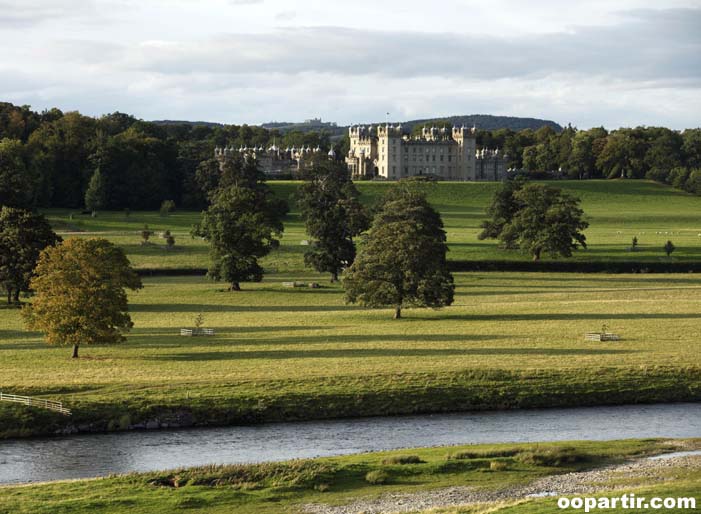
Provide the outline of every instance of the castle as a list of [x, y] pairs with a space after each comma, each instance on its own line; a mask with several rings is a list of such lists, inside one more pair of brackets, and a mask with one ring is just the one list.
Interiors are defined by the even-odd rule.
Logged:
[[387, 124], [375, 127], [353, 126], [349, 128], [350, 149], [345, 160], [354, 178], [397, 180], [407, 177], [420, 176], [428, 176], [444, 180], [463, 181], [499, 181], [506, 177], [506, 157], [497, 150], [476, 150], [475, 128], [455, 127], [451, 130], [444, 128], [424, 127], [419, 137], [412, 137], [403, 133], [401, 125], [394, 126]]
[[[349, 128], [350, 148], [345, 160], [354, 179], [398, 180], [407, 177], [424, 176], [453, 181], [500, 181], [506, 177], [506, 155], [496, 150], [476, 149], [475, 128], [455, 127], [451, 130], [444, 128], [424, 127], [419, 137], [412, 137], [403, 133], [401, 125], [394, 126], [386, 124], [373, 127], [353, 126]], [[228, 159], [238, 155], [254, 158], [264, 172], [272, 177], [293, 177], [312, 165], [313, 158], [323, 152], [320, 147], [281, 148], [273, 144], [268, 148], [260, 147], [233, 147], [215, 148], [215, 157], [221, 165]], [[335, 159], [336, 155], [332, 149], [327, 155], [331, 159]]]
[[[237, 149], [233, 147], [215, 148], [215, 159], [222, 165], [228, 159], [232, 158], [236, 155], [247, 156], [254, 158], [263, 172], [268, 175], [282, 177], [294, 176], [304, 169], [310, 166], [314, 157], [322, 152], [320, 147], [312, 148], [308, 146], [298, 148], [294, 147], [282, 149], [275, 144], [266, 149], [262, 146], [249, 148], [243, 146]], [[335, 158], [335, 154], [332, 150], [328, 152], [328, 158]]]

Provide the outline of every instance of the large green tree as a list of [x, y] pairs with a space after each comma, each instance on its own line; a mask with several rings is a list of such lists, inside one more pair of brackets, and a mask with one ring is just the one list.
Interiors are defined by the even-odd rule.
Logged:
[[142, 287], [141, 280], [131, 267], [123, 250], [104, 239], [85, 239], [71, 238], [56, 246], [48, 247], [42, 252], [30, 285], [35, 292], [32, 303], [22, 310], [22, 314], [29, 328], [44, 332], [46, 341], [52, 345], [73, 345], [73, 358], [77, 358], [80, 344], [101, 344], [119, 343], [125, 339], [122, 333], [134, 326], [129, 315], [126, 289], [136, 290]]
[[[490, 238], [495, 239], [499, 238], [504, 231], [504, 227], [510, 224], [515, 214], [521, 207], [520, 203], [515, 199], [515, 193], [522, 189], [526, 183], [526, 179], [519, 176], [512, 180], [508, 180], [502, 183], [496, 191], [486, 211], [489, 218], [481, 223], [482, 230], [478, 235], [478, 239], [482, 240]], [[516, 249], [515, 235], [513, 240], [501, 239], [502, 246], [507, 249]]]
[[3, 207], [0, 211], [0, 283], [4, 288], [7, 295], [7, 302], [19, 303], [19, 296], [21, 291], [28, 291], [30, 279], [38, 260], [40, 252], [45, 248], [61, 241], [60, 237], [56, 235], [43, 215], [20, 209], [7, 207]]
[[582, 231], [588, 227], [588, 223], [583, 218], [583, 212], [579, 206], [579, 199], [556, 188], [539, 184], [528, 184], [514, 194], [515, 200], [520, 206], [510, 222], [504, 226], [498, 237], [504, 242], [515, 242], [520, 250], [531, 255], [534, 261], [539, 260], [542, 253], [547, 253], [554, 257], [558, 256], [569, 257], [578, 246], [586, 247], [586, 238]]
[[425, 193], [410, 184], [400, 183], [386, 195], [352, 266], [346, 271], [343, 282], [347, 301], [375, 308], [394, 307], [394, 319], [401, 318], [402, 308], [409, 306], [438, 308], [452, 304], [454, 295], [454, 284], [452, 275], [448, 272], [446, 262], [446, 235], [440, 215], [428, 203]]
[[369, 228], [370, 220], [365, 209], [359, 200], [360, 194], [352, 182], [346, 165], [339, 161], [324, 159], [317, 159], [312, 168], [305, 175], [306, 181], [297, 190], [297, 202], [305, 222], [306, 230], [311, 239], [310, 249], [305, 253], [305, 263], [320, 272], [327, 272], [331, 274], [333, 283], [337, 280], [339, 273], [353, 263], [356, 253], [354, 238]]
[[265, 177], [253, 158], [240, 158], [227, 161], [223, 168], [218, 187], [210, 193], [210, 204], [199, 223], [193, 230], [193, 235], [201, 237], [208, 241], [211, 246], [210, 253], [211, 261], [208, 275], [215, 280], [223, 280], [229, 283], [234, 291], [240, 290], [240, 283], [246, 281], [261, 281], [264, 271], [257, 261], [279, 245], [279, 238], [283, 231], [282, 219], [288, 210], [287, 202], [276, 197], [265, 182]]

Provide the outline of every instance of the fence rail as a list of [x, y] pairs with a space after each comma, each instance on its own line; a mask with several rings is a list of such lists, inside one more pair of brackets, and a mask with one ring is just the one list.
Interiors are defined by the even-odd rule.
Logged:
[[0, 392], [0, 401], [7, 401], [47, 409], [58, 412], [65, 415], [71, 415], [71, 411], [63, 406], [62, 402], [58, 401], [34, 398], [32, 397], [7, 394]]

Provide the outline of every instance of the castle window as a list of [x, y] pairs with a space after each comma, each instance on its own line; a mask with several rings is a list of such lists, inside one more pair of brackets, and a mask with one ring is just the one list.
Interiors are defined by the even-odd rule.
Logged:
[[448, 157], [448, 162], [452, 162], [452, 157], [450, 154]]
[[392, 175], [394, 176], [396, 173], [396, 166], [393, 166], [392, 169]]
[[405, 167], [404, 171], [407, 176], [409, 173], [409, 167]]
[[440, 161], [443, 162], [444, 158], [444, 156], [442, 155], [440, 155]]

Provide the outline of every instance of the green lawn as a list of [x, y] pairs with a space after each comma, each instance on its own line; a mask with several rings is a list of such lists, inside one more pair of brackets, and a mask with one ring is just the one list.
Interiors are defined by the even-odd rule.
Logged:
[[[590, 248], [575, 253], [573, 260], [598, 261], [666, 261], [662, 248], [668, 239], [678, 247], [671, 260], [684, 261], [701, 261], [701, 197], [693, 196], [670, 187], [646, 181], [592, 180], [588, 181], [560, 181], [550, 183], [579, 196], [591, 226], [586, 232]], [[72, 220], [67, 210], [51, 210], [47, 212], [54, 226], [66, 236], [70, 232], [81, 231], [74, 235], [107, 237], [125, 248], [135, 266], [145, 268], [207, 267], [207, 246], [202, 240], [190, 238], [190, 229], [200, 215], [195, 212], [176, 212], [167, 217], [161, 217], [155, 212], [133, 212], [128, 215], [118, 212], [105, 212], [94, 218], [74, 213]], [[527, 260], [529, 256], [497, 249], [495, 241], [478, 241], [479, 223], [484, 219], [484, 210], [498, 184], [492, 183], [445, 183], [430, 187], [430, 200], [443, 216], [450, 247], [449, 258], [453, 260]], [[303, 255], [305, 248], [299, 243], [306, 239], [303, 223], [294, 204], [293, 193], [297, 186], [296, 182], [270, 182], [271, 186], [278, 195], [291, 201], [292, 210], [286, 221], [282, 247], [264, 260], [266, 268], [282, 271], [303, 271]], [[148, 245], [142, 245], [139, 233], [145, 223], [157, 231], [171, 230], [176, 239], [176, 249], [167, 251], [164, 240], [156, 234]], [[372, 182], [357, 182], [364, 202], [372, 204], [391, 184]], [[634, 236], [639, 240], [639, 251], [632, 253], [628, 249]]]
[[[102, 419], [113, 428], [128, 422], [119, 421], [126, 412], [134, 421], [160, 408], [189, 408], [215, 423], [330, 416], [525, 406], [546, 406], [701, 398], [701, 275], [628, 275], [527, 273], [458, 273], [455, 305], [442, 310], [406, 310], [406, 320], [392, 320], [390, 310], [376, 311], [345, 305], [341, 288], [323, 282], [321, 289], [286, 289], [281, 282], [292, 279], [319, 280], [316, 274], [271, 274], [260, 284], [245, 284], [245, 291], [232, 293], [202, 277], [161, 277], [146, 279], [144, 289], [129, 296], [135, 326], [124, 345], [84, 347], [80, 361], [70, 359], [70, 348], [47, 347], [38, 334], [24, 331], [17, 309], [0, 309], [0, 373], [4, 392], [59, 397], [75, 410], [78, 421]], [[217, 330], [214, 338], [180, 338], [178, 329], [190, 326], [201, 311], [207, 326]], [[617, 343], [584, 342], [583, 333], [599, 329], [603, 323], [623, 338]], [[27, 408], [0, 405], [0, 432], [12, 433], [13, 420]]]
[[[469, 486], [484, 490], [497, 490], [516, 485], [524, 485], [544, 476], [599, 467], [629, 458], [670, 451], [680, 443], [655, 440], [627, 440], [627, 441], [489, 445], [428, 448], [269, 464], [207, 467], [38, 485], [0, 488], [0, 513], [64, 514], [79, 513], [104, 514], [128, 512], [136, 514], [157, 514], [174, 512], [264, 514], [301, 512], [302, 506], [309, 503], [344, 505], [360, 498], [374, 498], [387, 493], [412, 493], [454, 486]], [[701, 482], [701, 474], [671, 467], [659, 476], [684, 475], [672, 483], [659, 482], [657, 476], [643, 478], [626, 489], [639, 495], [674, 496], [697, 496]], [[557, 512], [555, 497], [537, 500], [532, 499], [518, 505], [497, 511], [507, 513]], [[533, 453], [566, 452], [575, 462], [564, 464], [537, 464], [527, 457]], [[387, 474], [387, 484], [371, 486], [364, 478], [370, 471], [381, 471]], [[417, 456], [421, 462], [412, 464], [397, 464], [387, 460], [406, 455]], [[479, 508], [449, 512], [487, 512], [486, 506]], [[490, 469], [492, 461], [500, 463], [501, 469], [494, 471]], [[466, 450], [471, 453], [459, 459], [451, 458]], [[698, 441], [687, 441], [685, 446], [698, 445]], [[602, 490], [615, 484], [599, 484]], [[619, 496], [624, 491], [617, 491], [612, 495]]]

